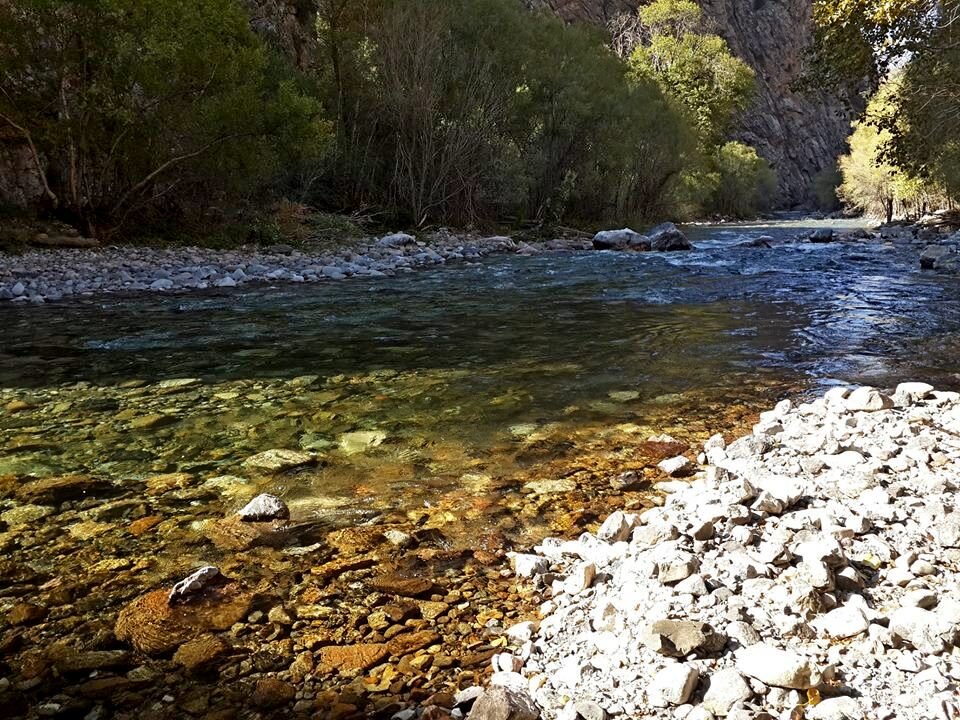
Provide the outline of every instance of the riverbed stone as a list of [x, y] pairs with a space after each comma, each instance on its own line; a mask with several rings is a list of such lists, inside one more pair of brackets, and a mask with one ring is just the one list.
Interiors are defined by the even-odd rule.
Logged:
[[215, 635], [203, 635], [186, 642], [178, 648], [173, 657], [174, 662], [184, 667], [187, 672], [198, 672], [212, 667], [222, 660], [231, 649], [230, 645], [223, 639]]
[[625, 228], [618, 230], [610, 230], [597, 232], [592, 241], [593, 248], [597, 250], [651, 250], [651, 245], [649, 239], [629, 228]]
[[703, 697], [702, 707], [714, 715], [721, 717], [727, 716], [734, 707], [751, 699], [754, 695], [753, 691], [742, 674], [735, 668], [727, 668], [709, 675], [709, 685]]
[[112, 483], [104, 479], [86, 475], [64, 475], [27, 481], [17, 488], [16, 494], [19, 499], [25, 502], [42, 504], [57, 503], [89, 496], [93, 496], [110, 488]]
[[819, 685], [822, 679], [821, 671], [813, 660], [798, 653], [777, 648], [767, 643], [759, 643], [740, 649], [737, 653], [737, 669], [743, 674], [756, 679], [767, 685], [784, 688], [791, 688], [804, 690]]
[[279, 472], [309, 465], [315, 463], [314, 456], [300, 451], [285, 449], [271, 449], [249, 457], [243, 461], [243, 466], [262, 471]]
[[540, 714], [532, 698], [521, 690], [495, 686], [485, 690], [477, 697], [468, 715], [466, 720], [538, 720]]
[[666, 222], [651, 229], [647, 234], [652, 250], [660, 252], [679, 251], [692, 250], [692, 245], [685, 235], [672, 222]]
[[677, 706], [686, 703], [696, 686], [699, 675], [698, 670], [690, 664], [684, 663], [670, 665], [656, 673], [647, 688], [647, 697], [650, 704], [655, 707], [664, 707]]
[[255, 595], [236, 582], [224, 579], [221, 583], [207, 585], [184, 602], [170, 605], [169, 600], [170, 590], [160, 589], [141, 596], [123, 608], [116, 619], [115, 632], [117, 639], [129, 643], [137, 650], [147, 655], [159, 655], [174, 649], [189, 640], [211, 632], [227, 630], [235, 623], [246, 617]]
[[680, 658], [696, 653], [702, 655], [712, 654], [722, 649], [727, 639], [723, 633], [718, 632], [709, 624], [697, 621], [673, 620], [664, 619], [651, 624], [640, 634], [640, 641], [648, 647], [663, 655]]
[[890, 408], [894, 405], [893, 401], [890, 397], [871, 387], [864, 386], [856, 389], [850, 393], [845, 402], [845, 406], [847, 410], [854, 412], [860, 411], [873, 412]]
[[921, 652], [931, 654], [941, 653], [949, 646], [953, 645], [957, 638], [957, 627], [951, 622], [936, 612], [918, 607], [902, 607], [891, 613], [889, 620], [889, 628], [892, 635], [905, 641]]
[[683, 477], [692, 473], [694, 469], [694, 465], [689, 459], [681, 455], [662, 460], [657, 466], [663, 473], [673, 477]]
[[436, 585], [432, 580], [421, 577], [410, 577], [394, 575], [387, 575], [375, 578], [370, 581], [370, 586], [381, 592], [408, 597], [417, 597], [430, 593]]
[[316, 664], [317, 672], [321, 673], [338, 672], [348, 673], [352, 671], [368, 669], [388, 657], [390, 653], [385, 643], [367, 643], [344, 646], [329, 646], [320, 648]]
[[289, 509], [279, 497], [271, 494], [263, 493], [254, 498], [236, 513], [243, 521], [263, 521], [289, 519], [290, 515]]

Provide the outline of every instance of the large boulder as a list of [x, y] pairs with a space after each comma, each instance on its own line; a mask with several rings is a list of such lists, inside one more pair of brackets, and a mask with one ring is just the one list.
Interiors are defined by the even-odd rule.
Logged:
[[648, 238], [628, 228], [616, 230], [599, 231], [594, 237], [592, 243], [595, 250], [625, 250], [644, 251], [652, 249]]
[[691, 250], [693, 247], [682, 231], [680, 231], [672, 222], [666, 222], [651, 229], [648, 233], [650, 244], [652, 250], [662, 252]]

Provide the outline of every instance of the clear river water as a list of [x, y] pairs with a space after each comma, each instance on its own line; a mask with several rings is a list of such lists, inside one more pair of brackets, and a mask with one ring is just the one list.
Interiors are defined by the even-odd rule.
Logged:
[[[303, 449], [322, 459], [320, 466], [277, 488], [314, 510], [371, 507], [354, 503], [360, 485], [391, 508], [431, 501], [464, 485], [464, 476], [498, 477], [570, 449], [570, 442], [617, 427], [634, 434], [723, 428], [729, 408], [757, 408], [787, 394], [816, 390], [834, 382], [888, 385], [909, 377], [955, 387], [960, 369], [960, 281], [918, 270], [916, 250], [878, 241], [819, 244], [789, 242], [769, 248], [736, 247], [746, 235], [789, 239], [810, 226], [855, 227], [858, 222], [794, 222], [688, 227], [696, 249], [688, 253], [574, 253], [498, 257], [385, 279], [180, 295], [105, 296], [39, 307], [3, 306], [4, 348], [0, 372], [3, 397], [25, 399], [31, 408], [0, 418], [0, 473], [42, 475], [81, 472], [137, 477], [156, 471], [243, 476], [239, 462], [269, 448]], [[530, 454], [530, 446], [546, 441], [556, 450]]]
[[[258, 672], [286, 672], [304, 648], [338, 645], [381, 649], [396, 630], [424, 644], [384, 651], [397, 657], [368, 676], [339, 678], [336, 668], [317, 667], [316, 702], [380, 709], [387, 718], [416, 692], [474, 684], [503, 640], [500, 628], [535, 613], [535, 594], [503, 571], [506, 550], [524, 548], [548, 534], [575, 536], [618, 508], [637, 509], [656, 502], [657, 461], [694, 448], [714, 432], [742, 433], [762, 410], [785, 396], [802, 397], [836, 383], [894, 384], [911, 378], [954, 389], [960, 385], [960, 279], [918, 270], [918, 248], [876, 240], [810, 244], [795, 238], [811, 226], [856, 227], [857, 223], [777, 222], [687, 229], [696, 250], [670, 254], [589, 252], [494, 257], [387, 278], [172, 295], [101, 296], [39, 306], [3, 305], [0, 359], [0, 610], [31, 625], [0, 635], [0, 661], [15, 669], [31, 704], [51, 697], [84, 715], [96, 701], [136, 710], [150, 701], [154, 718], [201, 716], [207, 707], [241, 707], [250, 688], [231, 680]], [[170, 659], [128, 658], [115, 627], [122, 607], [147, 608], [131, 626], [140, 643], [197, 634], [168, 610], [165, 589], [198, 566], [212, 563], [263, 598], [225, 618], [208, 618], [243, 652], [217, 675], [184, 679]], [[251, 529], [230, 516], [250, 498], [263, 491], [280, 495], [290, 507], [291, 527]], [[87, 664], [62, 671], [64, 648], [121, 651], [120, 670], [85, 686]], [[295, 450], [303, 461], [275, 471], [249, 459], [269, 450]], [[397, 615], [388, 630], [371, 612], [398, 595], [418, 596], [417, 604], [383, 606]], [[739, 247], [745, 236], [773, 235], [771, 248]], [[159, 598], [156, 613], [135, 598]]]

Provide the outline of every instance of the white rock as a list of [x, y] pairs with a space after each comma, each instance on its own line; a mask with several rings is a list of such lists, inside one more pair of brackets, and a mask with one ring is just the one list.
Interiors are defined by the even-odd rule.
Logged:
[[499, 653], [492, 656], [491, 663], [494, 672], [519, 673], [523, 667], [523, 661], [518, 657], [510, 653]]
[[684, 662], [670, 665], [656, 673], [647, 689], [648, 703], [655, 707], [664, 707], [681, 705], [687, 701], [696, 686], [699, 674], [696, 668]]
[[596, 566], [590, 562], [582, 562], [575, 565], [569, 572], [563, 584], [564, 592], [570, 595], [577, 595], [589, 588], [593, 583], [596, 573]]
[[550, 563], [547, 559], [538, 555], [517, 553], [510, 553], [508, 556], [515, 573], [519, 577], [530, 578], [545, 573], [549, 570]]
[[658, 580], [664, 584], [676, 583], [689, 577], [699, 569], [699, 563], [694, 556], [685, 552], [677, 552], [672, 556], [657, 563], [657, 568]]
[[175, 584], [169, 593], [168, 598], [168, 602], [171, 606], [183, 602], [187, 602], [191, 596], [200, 592], [212, 581], [221, 575], [218, 567], [212, 566], [203, 566]]
[[264, 493], [257, 496], [237, 512], [240, 518], [246, 521], [264, 521], [282, 519], [288, 519], [290, 515], [289, 508], [278, 496]]
[[927, 397], [933, 392], [934, 387], [926, 383], [920, 382], [905, 382], [897, 385], [894, 393], [893, 398], [897, 405], [903, 407], [915, 404]]
[[681, 455], [662, 460], [657, 466], [662, 472], [670, 476], [675, 477], [682, 476], [690, 473], [693, 468], [693, 464], [689, 459]]
[[956, 634], [956, 627], [947, 620], [939, 616], [936, 612], [917, 607], [902, 607], [893, 612], [890, 616], [889, 628], [892, 634], [908, 642], [915, 648], [923, 653], [934, 654], [942, 652], [948, 643], [953, 644]]
[[733, 707], [752, 698], [754, 693], [740, 672], [732, 667], [713, 673], [709, 678], [709, 686], [703, 698], [702, 707], [717, 716], [726, 716]]
[[874, 388], [865, 386], [856, 389], [845, 399], [845, 406], [847, 410], [852, 412], [861, 411], [873, 412], [893, 407], [893, 400], [880, 392]]
[[867, 631], [869, 622], [860, 608], [847, 605], [828, 612], [815, 620], [814, 625], [829, 638], [840, 639], [853, 637]]
[[822, 679], [821, 671], [810, 658], [795, 652], [780, 649], [765, 643], [760, 643], [738, 650], [736, 656], [736, 665], [738, 670], [745, 675], [754, 678], [767, 685], [786, 688], [807, 689], [819, 685]]
[[808, 720], [863, 720], [867, 717], [859, 702], [855, 698], [843, 696], [842, 697], [826, 698], [816, 705], [807, 708], [804, 713], [804, 717]]
[[960, 548], [960, 512], [951, 512], [940, 518], [934, 527], [932, 528], [934, 536], [944, 548]]
[[597, 536], [602, 540], [612, 543], [618, 542], [627, 539], [630, 535], [637, 523], [637, 516], [633, 514], [628, 514], [618, 510], [611, 514], [603, 523], [597, 532]]
[[520, 643], [525, 642], [531, 639], [537, 628], [537, 623], [533, 621], [525, 621], [513, 625], [506, 630], [506, 634], [512, 641]]

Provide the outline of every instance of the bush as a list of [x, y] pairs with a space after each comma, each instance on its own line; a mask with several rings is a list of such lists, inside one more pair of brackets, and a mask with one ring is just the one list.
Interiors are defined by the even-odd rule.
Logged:
[[229, 0], [20, 0], [14, 3], [0, 3], [0, 24], [4, 29], [4, 43], [0, 49], [0, 73], [4, 79], [0, 116], [49, 160], [47, 201], [55, 210], [77, 222], [90, 234], [110, 235], [135, 218], [142, 221], [155, 213], [171, 216], [256, 195], [277, 176], [284, 155], [312, 153], [321, 145], [324, 127], [318, 120], [318, 106], [302, 89], [285, 64], [275, 60], [253, 34], [240, 4]]
[[718, 182], [710, 203], [710, 209], [718, 214], [729, 217], [744, 218], [755, 216], [758, 211], [770, 206], [777, 187], [776, 175], [765, 160], [758, 155], [755, 149], [740, 142], [728, 142], [721, 147], [717, 153], [715, 161]]

